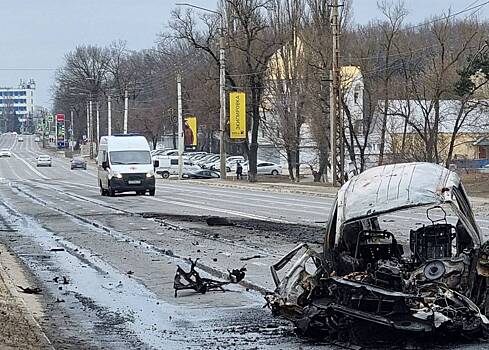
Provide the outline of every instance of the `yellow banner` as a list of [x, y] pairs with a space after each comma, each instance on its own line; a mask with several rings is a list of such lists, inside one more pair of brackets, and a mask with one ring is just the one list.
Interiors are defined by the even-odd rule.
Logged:
[[246, 94], [243, 92], [231, 92], [229, 96], [230, 98], [230, 139], [247, 139], [246, 122]]
[[195, 149], [197, 145], [197, 118], [194, 116], [188, 116], [184, 118], [184, 141], [185, 149], [188, 150]]

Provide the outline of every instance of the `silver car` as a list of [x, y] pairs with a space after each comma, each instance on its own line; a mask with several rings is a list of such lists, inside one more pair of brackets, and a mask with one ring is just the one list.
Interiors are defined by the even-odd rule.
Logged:
[[0, 158], [5, 157], [11, 158], [11, 154], [10, 150], [6, 149], [2, 149], [1, 151], [0, 149]]
[[44, 166], [52, 167], [52, 160], [50, 156], [48, 155], [41, 155], [37, 157], [37, 167]]

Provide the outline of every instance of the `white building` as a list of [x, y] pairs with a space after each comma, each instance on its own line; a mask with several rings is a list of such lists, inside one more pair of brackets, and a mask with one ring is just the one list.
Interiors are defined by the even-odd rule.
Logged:
[[[362, 73], [359, 67], [355, 66], [343, 66], [341, 69], [341, 80], [343, 96], [356, 134], [358, 135], [363, 133], [364, 116], [364, 81]], [[262, 122], [260, 128], [258, 141], [259, 145], [258, 152], [258, 159], [281, 163], [285, 169], [287, 162], [285, 148], [276, 141], [279, 137], [278, 132], [285, 127], [280, 126], [281, 120], [273, 112], [262, 110]], [[300, 158], [300, 162], [304, 170], [309, 169], [309, 165], [317, 165], [319, 161], [318, 147], [315, 142], [311, 130], [311, 126], [307, 117], [306, 122], [301, 126], [300, 137], [301, 142], [299, 150]], [[342, 110], [344, 116], [346, 137], [349, 138], [350, 131], [348, 118], [345, 110]], [[350, 163], [348, 153], [345, 157], [347, 170], [356, 168]], [[368, 143], [366, 153], [370, 157], [371, 153], [376, 153], [371, 149], [375, 148]], [[274, 99], [273, 94], [266, 97], [269, 99]], [[355, 144], [355, 154], [359, 153]]]
[[[5, 128], [6, 122], [5, 124], [6, 117], [13, 114], [17, 116], [18, 121], [20, 125], [20, 131], [24, 130], [33, 129], [34, 105], [34, 100], [35, 82], [31, 79], [28, 83], [21, 81], [17, 87], [0, 87], [0, 117], [2, 120], [1, 129]], [[17, 131], [15, 130], [3, 130], [6, 131]]]

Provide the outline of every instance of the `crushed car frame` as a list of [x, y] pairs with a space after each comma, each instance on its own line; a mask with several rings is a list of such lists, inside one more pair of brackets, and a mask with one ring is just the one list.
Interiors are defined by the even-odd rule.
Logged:
[[[348, 181], [339, 191], [331, 211], [322, 253], [318, 253], [306, 244], [301, 244], [270, 268], [277, 289], [266, 297], [268, 305], [274, 314], [292, 320], [299, 334], [341, 341], [354, 341], [398, 339], [400, 335], [418, 334], [416, 338], [442, 339], [478, 338], [487, 337], [489, 308], [489, 242], [483, 242], [465, 191], [457, 174], [438, 165], [427, 163], [405, 163], [372, 168]], [[289, 271], [280, 279], [279, 271], [291, 265]]]

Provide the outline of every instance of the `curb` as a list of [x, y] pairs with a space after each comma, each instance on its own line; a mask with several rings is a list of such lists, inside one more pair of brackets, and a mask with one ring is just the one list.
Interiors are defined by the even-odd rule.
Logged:
[[184, 182], [195, 184], [204, 185], [212, 187], [231, 188], [235, 188], [239, 189], [259, 191], [264, 192], [287, 193], [303, 194], [317, 197], [334, 198], [336, 197], [337, 188], [333, 193], [312, 191], [308, 191], [304, 189], [294, 188], [288, 188], [283, 186], [270, 184], [271, 185], [263, 185], [259, 186], [253, 185], [242, 185], [230, 183], [210, 182], [201, 181], [197, 180], [187, 180]]
[[[3, 264], [0, 259], [0, 277], [7, 289], [9, 293], [19, 304], [23, 311], [23, 315], [27, 321], [32, 327], [37, 329], [38, 333], [45, 344], [46, 349], [55, 349], [51, 342], [45, 333], [40, 325], [31, 313], [27, 306], [27, 304], [19, 293], [5, 269]], [[5, 248], [9, 253], [8, 249]], [[15, 256], [14, 254], [14, 258], [17, 259]]]

